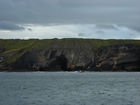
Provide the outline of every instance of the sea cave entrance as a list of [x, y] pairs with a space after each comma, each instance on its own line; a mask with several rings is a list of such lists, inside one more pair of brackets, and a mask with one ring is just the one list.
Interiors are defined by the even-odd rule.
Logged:
[[61, 70], [65, 70], [66, 71], [67, 70], [67, 66], [68, 60], [64, 54], [63, 54], [59, 56], [58, 59], [59, 62], [61, 67]]

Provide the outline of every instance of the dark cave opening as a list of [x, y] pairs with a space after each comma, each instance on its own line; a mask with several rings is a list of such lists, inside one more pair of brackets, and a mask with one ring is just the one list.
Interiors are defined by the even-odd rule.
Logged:
[[67, 70], [67, 66], [68, 60], [64, 54], [62, 54], [62, 55], [58, 57], [59, 63], [60, 61], [61, 70]]

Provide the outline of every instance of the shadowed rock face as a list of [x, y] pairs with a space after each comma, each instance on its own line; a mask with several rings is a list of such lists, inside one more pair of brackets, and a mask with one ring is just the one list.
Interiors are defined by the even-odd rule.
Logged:
[[71, 51], [67, 50], [63, 51], [55, 51], [51, 50], [53, 51], [29, 51], [24, 54], [21, 58], [19, 58], [13, 66], [14, 68], [19, 69], [27, 69], [40, 70], [47, 71], [54, 70], [52, 71], [63, 70], [77, 70], [86, 69], [93, 60], [94, 62], [94, 53], [88, 51], [84, 53], [80, 51]]
[[139, 64], [140, 56], [140, 48], [139, 46], [129, 45], [115, 45], [113, 46], [107, 47], [103, 47], [97, 50], [95, 63], [96, 67], [96, 69], [107, 70], [118, 70], [133, 71], [133, 70], [135, 71], [139, 70], [140, 67], [139, 66], [140, 62]]
[[[33, 48], [27, 51], [21, 56], [13, 63], [9, 65], [3, 65], [4, 63], [3, 62], [7, 59], [11, 57], [15, 54], [14, 52], [6, 54], [0, 57], [0, 67], [1, 69], [9, 67], [13, 69], [14, 71], [17, 70], [19, 71], [22, 70], [45, 71], [62, 71], [60, 70], [67, 71], [79, 70], [88, 71], [136, 71], [140, 71], [140, 46], [131, 44], [111, 45], [104, 47], [103, 46], [98, 49], [94, 50], [93, 50], [95, 46], [88, 40], [80, 39], [82, 40], [72, 40], [64, 42], [59, 40], [53, 42], [48, 46], [45, 48], [41, 49]], [[1, 52], [5, 50], [3, 49], [2, 48]]]

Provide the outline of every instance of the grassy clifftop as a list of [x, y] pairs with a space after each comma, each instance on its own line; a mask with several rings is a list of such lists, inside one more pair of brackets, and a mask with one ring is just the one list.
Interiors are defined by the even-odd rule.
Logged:
[[95, 50], [103, 46], [107, 46], [119, 44], [133, 44], [140, 45], [140, 40], [118, 40], [112, 39], [108, 40], [94, 39], [68, 39], [64, 38], [66, 39], [45, 39], [41, 40], [35, 39], [24, 40], [16, 39], [0, 39], [0, 48], [4, 48], [5, 49], [5, 53], [8, 52], [13, 51], [17, 51], [22, 49], [26, 49], [28, 50], [32, 48], [41, 49], [45, 48], [51, 44], [53, 42], [57, 42], [57, 45], [58, 43], [60, 47], [64, 47], [63, 46], [67, 47], [68, 43], [70, 46], [70, 44], [72, 45], [74, 43], [78, 43], [82, 48], [83, 43], [85, 43], [90, 42], [93, 46], [93, 50]]
[[45, 39], [41, 40], [35, 39], [26, 40], [12, 39], [0, 39], [0, 57], [4, 56], [8, 57], [7, 58], [5, 62], [6, 64], [10, 64], [14, 62], [18, 58], [23, 55], [26, 51], [33, 49], [38, 50], [43, 50], [48, 48], [51, 49], [65, 49], [69, 50], [73, 49], [78, 50], [90, 49], [94, 51], [95, 51], [99, 48], [103, 46], [108, 46], [122, 44], [131, 44], [140, 45], [140, 40], [116, 40], [112, 39], [108, 40], [92, 39], [70, 39], [67, 38], [63, 39]]
[[8, 59], [5, 61], [5, 63], [10, 64], [14, 62], [15, 60], [16, 62], [16, 59], [23, 55], [26, 51], [31, 50], [33, 48], [39, 49], [42, 48], [42, 49], [46, 47], [46, 45], [47, 47], [49, 43], [53, 41], [51, 40], [35, 40], [37, 39], [24, 40], [14, 39], [16, 40], [12, 39], [8, 39], [6, 40], [0, 39], [0, 56], [6, 55]]

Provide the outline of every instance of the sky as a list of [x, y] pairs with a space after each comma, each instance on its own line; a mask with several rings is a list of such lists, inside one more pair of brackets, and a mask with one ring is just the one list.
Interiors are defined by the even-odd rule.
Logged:
[[37, 38], [41, 39], [60, 38], [84, 38], [107, 39], [140, 39], [140, 0], [0, 0], [0, 39], [24, 39]]

